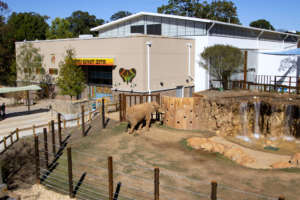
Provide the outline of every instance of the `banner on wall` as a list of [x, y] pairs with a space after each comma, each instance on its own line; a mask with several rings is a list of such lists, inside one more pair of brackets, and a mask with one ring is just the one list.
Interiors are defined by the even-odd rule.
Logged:
[[76, 65], [93, 65], [106, 66], [110, 66], [114, 65], [114, 59], [112, 58], [75, 58]]

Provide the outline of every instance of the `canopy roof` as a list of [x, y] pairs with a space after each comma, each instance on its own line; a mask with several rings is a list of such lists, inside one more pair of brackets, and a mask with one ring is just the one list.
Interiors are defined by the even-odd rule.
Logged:
[[300, 56], [300, 48], [298, 48], [294, 49], [288, 50], [276, 52], [263, 52], [263, 54], [273, 55], [288, 56]]
[[0, 94], [5, 93], [18, 92], [22, 91], [26, 91], [41, 90], [41, 87], [37, 85], [29, 85], [31, 86], [15, 87], [6, 87], [0, 88]]

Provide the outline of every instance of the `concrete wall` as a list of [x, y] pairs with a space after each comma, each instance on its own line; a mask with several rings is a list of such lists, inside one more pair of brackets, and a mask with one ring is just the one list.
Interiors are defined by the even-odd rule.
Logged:
[[[116, 66], [113, 70], [113, 90], [140, 92], [147, 92], [147, 47], [145, 43], [149, 40], [152, 44], [150, 51], [150, 63], [151, 69], [150, 76], [151, 90], [157, 91], [176, 88], [176, 86], [189, 86], [193, 83], [189, 81], [187, 84], [188, 74], [188, 50], [187, 43], [192, 44], [191, 53], [191, 72], [194, 77], [194, 40], [190, 39], [185, 39], [149, 36], [132, 36], [134, 37], [114, 38], [108, 38], [102, 39], [98, 38], [86, 39], [69, 39], [57, 40], [35, 41], [32, 42], [35, 48], [39, 48], [41, 53], [44, 57], [44, 61], [43, 65], [48, 73], [50, 67], [59, 69], [59, 64], [63, 59], [68, 48], [73, 48], [76, 52], [76, 57], [81, 58], [91, 58], [96, 57], [109, 58], [113, 58]], [[136, 68], [136, 76], [131, 83], [125, 84], [119, 74], [120, 68], [128, 69], [132, 68]], [[16, 52], [19, 52], [20, 45], [24, 44], [24, 42], [16, 42]], [[17, 80], [21, 82], [22, 78], [19, 71], [17, 74]], [[55, 56], [55, 62], [51, 62], [52, 56]]]

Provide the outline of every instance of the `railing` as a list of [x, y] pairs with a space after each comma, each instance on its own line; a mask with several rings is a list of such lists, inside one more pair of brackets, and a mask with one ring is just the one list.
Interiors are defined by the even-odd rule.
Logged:
[[[253, 90], [253, 89], [261, 91], [270, 92], [291, 93], [296, 93], [298, 94], [300, 90], [300, 80], [299, 78], [297, 83], [297, 77], [293, 76], [278, 76], [260, 75], [256, 75], [255, 80], [256, 81], [252, 82], [241, 80], [228, 80], [227, 83], [227, 89], [231, 90], [232, 89], [244, 89]], [[221, 80], [213, 80], [211, 81], [213, 88], [222, 88], [222, 84], [225, 81]]]

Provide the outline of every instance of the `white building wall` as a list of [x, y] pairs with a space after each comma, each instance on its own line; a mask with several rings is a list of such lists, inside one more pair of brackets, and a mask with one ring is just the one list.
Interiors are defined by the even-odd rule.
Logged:
[[[288, 57], [280, 56], [267, 55], [259, 53], [264, 51], [266, 52], [283, 50], [289, 48], [295, 48], [296, 44], [291, 43], [287, 43], [272, 41], [267, 41], [250, 39], [238, 38], [234, 38], [218, 36], [194, 36], [195, 42], [195, 78], [194, 82], [195, 88], [195, 92], [201, 91], [209, 89], [209, 78], [208, 71], [202, 67], [202, 63], [205, 61], [201, 58], [201, 54], [205, 49], [207, 47], [212, 46], [218, 44], [229, 45], [234, 46], [241, 49], [250, 50], [254, 51], [250, 53], [257, 53], [257, 62], [251, 61], [252, 66], [256, 64], [256, 72], [253, 74], [262, 75], [295, 76], [295, 70], [290, 72], [291, 73], [286, 74], [287, 70], [282, 70], [283, 68], [281, 62]], [[291, 63], [295, 62], [295, 58], [290, 58]]]
[[136, 18], [108, 28], [100, 31], [98, 37], [102, 38], [119, 37], [126, 37], [131, 35], [130, 27], [134, 25], [145, 25], [145, 35], [147, 32], [147, 24], [162, 24], [162, 36], [172, 37], [189, 36], [199, 35], [198, 36], [206, 35], [206, 24], [201, 22], [190, 21], [179, 19], [170, 18], [166, 18], [155, 16], [142, 16], [137, 18]]

